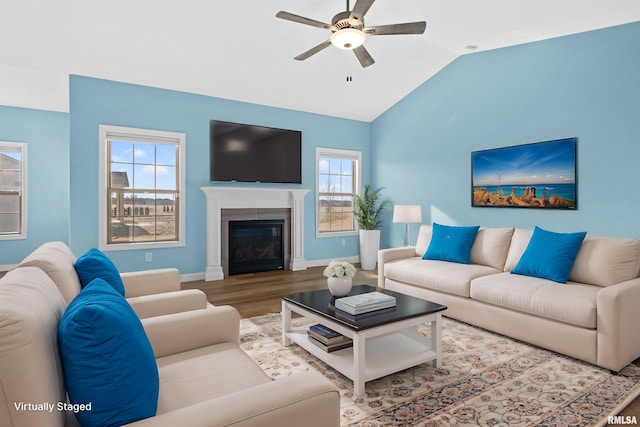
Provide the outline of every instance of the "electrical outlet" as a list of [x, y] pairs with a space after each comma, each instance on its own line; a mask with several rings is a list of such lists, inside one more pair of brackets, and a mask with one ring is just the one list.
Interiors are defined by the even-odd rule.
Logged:
[[342, 246], [345, 246], [346, 244], [346, 239], [343, 238], [341, 241]]
[[148, 252], [149, 253], [145, 253], [145, 262], [151, 262], [152, 260], [152, 253]]

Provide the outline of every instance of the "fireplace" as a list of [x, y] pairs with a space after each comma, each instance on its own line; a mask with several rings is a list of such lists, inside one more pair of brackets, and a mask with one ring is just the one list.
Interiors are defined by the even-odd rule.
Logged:
[[[218, 187], [212, 186], [201, 188], [206, 197], [206, 262], [205, 281], [222, 280], [228, 272], [224, 271], [226, 262], [225, 255], [225, 248], [228, 244], [227, 228], [224, 223], [223, 213], [239, 209], [256, 209], [261, 212], [267, 210], [285, 209], [289, 214], [290, 226], [285, 225], [285, 266], [294, 271], [307, 269], [304, 257], [304, 199], [309, 190], [305, 189], [270, 188]], [[254, 219], [273, 219], [273, 215], [268, 218], [262, 216]], [[229, 220], [236, 220], [239, 218], [229, 218]]]
[[284, 220], [252, 220], [248, 221], [229, 221], [229, 256], [228, 261], [229, 275], [268, 271], [284, 269]]

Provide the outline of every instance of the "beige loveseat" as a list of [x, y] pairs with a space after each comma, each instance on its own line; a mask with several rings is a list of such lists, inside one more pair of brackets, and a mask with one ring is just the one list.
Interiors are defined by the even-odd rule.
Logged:
[[[239, 314], [234, 308], [226, 306], [208, 308], [142, 319], [142, 325], [153, 349], [160, 381], [157, 415], [128, 425], [133, 426], [305, 426], [339, 426], [339, 394], [337, 388], [319, 373], [310, 371], [273, 381], [239, 348]], [[60, 406], [67, 402], [66, 388], [57, 336], [59, 323], [67, 304], [57, 286], [43, 270], [35, 267], [19, 267], [6, 274], [0, 281], [0, 427], [29, 427], [38, 426], [57, 427], [78, 425], [71, 407]]]
[[378, 251], [378, 278], [380, 287], [433, 301], [448, 306], [447, 316], [574, 357], [616, 372], [640, 356], [640, 277], [640, 240], [587, 235], [581, 246], [566, 284], [560, 284], [549, 280], [509, 273], [517, 264], [527, 246], [533, 231], [516, 228], [480, 228], [471, 251], [471, 265], [421, 259], [431, 241], [432, 226], [422, 224], [415, 247], [394, 248]]

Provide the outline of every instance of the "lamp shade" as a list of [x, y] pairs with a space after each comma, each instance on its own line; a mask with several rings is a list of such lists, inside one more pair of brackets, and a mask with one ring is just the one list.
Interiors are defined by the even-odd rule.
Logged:
[[393, 218], [393, 223], [421, 223], [422, 219], [421, 206], [419, 205], [394, 205]]

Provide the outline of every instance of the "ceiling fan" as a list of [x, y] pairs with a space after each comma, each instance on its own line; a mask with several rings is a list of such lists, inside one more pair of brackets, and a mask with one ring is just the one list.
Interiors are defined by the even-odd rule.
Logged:
[[426, 21], [366, 27], [364, 23], [364, 16], [372, 5], [375, 0], [357, 0], [352, 10], [349, 10], [349, 0], [346, 0], [346, 10], [335, 15], [329, 24], [283, 11], [277, 12], [276, 17], [287, 20], [329, 30], [332, 32], [330, 39], [310, 49], [295, 57], [296, 60], [304, 60], [333, 44], [340, 49], [353, 50], [362, 67], [368, 67], [375, 62], [363, 44], [367, 36], [382, 35], [413, 34], [423, 34], [426, 27]]

